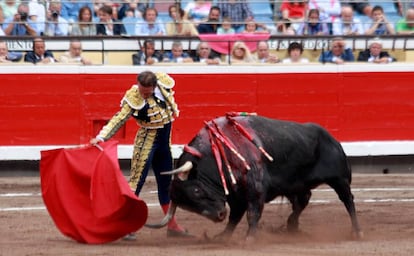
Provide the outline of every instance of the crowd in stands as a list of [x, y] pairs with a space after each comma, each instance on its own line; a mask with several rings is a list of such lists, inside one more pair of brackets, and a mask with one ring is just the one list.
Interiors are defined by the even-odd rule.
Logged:
[[[258, 22], [257, 15], [252, 9], [250, 0], [192, 0], [180, 1], [158, 0], [166, 6], [167, 14], [161, 17], [155, 0], [151, 1], [133, 0], [5, 0], [0, 2], [0, 36], [29, 36], [39, 38], [43, 36], [112, 36], [117, 35], [156, 36], [199, 36], [203, 34], [231, 35], [238, 34], [301, 35], [333, 35], [337, 36], [352, 35], [371, 35], [376, 36], [414, 33], [414, 2], [404, 11], [402, 3], [398, 0], [392, 0], [396, 14], [400, 16], [398, 20], [389, 18], [381, 5], [372, 5], [369, 0], [352, 1], [342, 0], [280, 0], [276, 8], [274, 0], [267, 4], [273, 5], [272, 22]], [[178, 37], [173, 43], [171, 50], [160, 55], [154, 55], [154, 42], [150, 40], [144, 43], [139, 54], [133, 56], [133, 65], [145, 65], [161, 62], [173, 62], [180, 63], [195, 62], [197, 58], [202, 62], [210, 64], [218, 64], [217, 53], [205, 42], [196, 49], [197, 56], [189, 56], [184, 50]], [[307, 59], [301, 57], [303, 46], [297, 42], [288, 48], [288, 58], [262, 57], [254, 58], [269, 45], [259, 41], [254, 55], [243, 41], [237, 41], [232, 46], [227, 57], [230, 63], [246, 62], [287, 63], [307, 63]], [[325, 63], [340, 63], [357, 59], [350, 55], [341, 39], [333, 39], [330, 50], [321, 54], [319, 61]], [[69, 53], [75, 53], [73, 49], [81, 47], [80, 42], [71, 42]], [[10, 61], [17, 59], [14, 53], [1, 57]], [[391, 56], [386, 62], [396, 61]], [[365, 53], [369, 55], [371, 51], [371, 47]], [[46, 56], [51, 62], [55, 60]], [[206, 57], [215, 54], [211, 59]], [[373, 57], [368, 55], [368, 61]], [[365, 21], [360, 19], [365, 16]], [[90, 63], [84, 60], [84, 64]]]
[[[274, 9], [270, 17], [264, 22], [259, 22], [260, 18], [251, 7], [252, 0], [187, 0], [183, 1], [167, 0], [16, 0], [5, 0], [0, 2], [0, 35], [34, 36], [103, 35], [192, 35], [207, 33], [219, 34], [244, 33], [257, 33], [309, 35], [379, 35], [413, 32], [414, 28], [412, 15], [414, 3], [404, 12], [401, 0], [388, 0], [394, 4], [392, 20], [388, 16], [390, 10], [385, 11], [381, 4], [372, 6], [370, 0], [279, 0], [279, 7]], [[160, 16], [156, 2], [169, 5], [167, 13]], [[211, 25], [208, 29], [203, 24]]]

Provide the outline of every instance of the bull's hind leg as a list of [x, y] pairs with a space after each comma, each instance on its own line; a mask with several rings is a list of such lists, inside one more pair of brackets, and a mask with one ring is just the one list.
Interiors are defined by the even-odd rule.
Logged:
[[292, 205], [292, 211], [293, 211], [288, 218], [287, 225], [287, 230], [290, 232], [297, 232], [299, 229], [299, 217], [303, 210], [305, 209], [309, 202], [311, 195], [311, 191], [307, 191], [307, 192], [300, 194], [296, 194], [291, 196], [287, 196]]
[[336, 192], [339, 198], [343, 203], [344, 204], [351, 219], [352, 225], [352, 230], [354, 235], [358, 238], [362, 238], [363, 234], [360, 228], [357, 218], [356, 214], [356, 210], [354, 202], [354, 197], [351, 191], [350, 185], [347, 181], [347, 180], [342, 179], [344, 180], [337, 180], [329, 182], [328, 181], [328, 185], [332, 187]]

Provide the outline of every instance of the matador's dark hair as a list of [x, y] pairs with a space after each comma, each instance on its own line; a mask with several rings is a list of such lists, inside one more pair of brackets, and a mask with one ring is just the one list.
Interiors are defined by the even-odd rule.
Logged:
[[157, 78], [155, 74], [153, 72], [149, 71], [145, 71], [143, 72], [142, 72], [138, 75], [137, 80], [139, 83], [141, 85], [145, 87], [155, 87], [157, 84]]

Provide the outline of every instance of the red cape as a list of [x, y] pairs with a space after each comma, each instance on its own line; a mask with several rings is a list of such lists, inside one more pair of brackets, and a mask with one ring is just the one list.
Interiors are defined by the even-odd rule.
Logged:
[[57, 227], [63, 234], [81, 243], [97, 244], [110, 242], [118, 239], [129, 233], [140, 229], [146, 222], [148, 215], [147, 205], [132, 192], [119, 167], [117, 153], [117, 142], [111, 141], [99, 144], [104, 150], [100, 150], [96, 147], [91, 146], [73, 149], [55, 149], [41, 152], [40, 171], [42, 197], [49, 213]]

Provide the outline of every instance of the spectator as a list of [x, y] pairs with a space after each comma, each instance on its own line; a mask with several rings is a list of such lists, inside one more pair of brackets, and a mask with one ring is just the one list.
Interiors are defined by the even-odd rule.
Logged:
[[93, 8], [93, 5], [91, 0], [64, 0], [66, 1], [62, 1], [61, 16], [70, 23], [73, 23], [78, 21], [80, 11], [82, 7], [87, 6], [92, 12]]
[[245, 28], [241, 33], [253, 34], [264, 33], [269, 33], [269, 32], [264, 24], [258, 23], [257, 24], [254, 20], [250, 20], [246, 22], [245, 27]]
[[133, 65], [151, 65], [162, 61], [162, 54], [158, 51], [155, 50], [155, 42], [151, 39], [146, 39], [143, 44], [139, 52], [132, 55]]
[[13, 18], [13, 17], [18, 11], [19, 2], [15, 0], [3, 0], [5, 1], [1, 1], [0, 6], [1, 7], [3, 11], [4, 19], [6, 19]]
[[245, 22], [254, 19], [254, 16], [246, 0], [229, 0], [227, 1], [220, 1], [218, 2], [218, 6], [220, 9], [221, 13], [221, 17], [229, 17], [232, 21], [232, 27], [235, 29], [236, 33], [241, 33], [244, 29]]
[[193, 59], [187, 53], [183, 51], [183, 46], [181, 42], [179, 41], [174, 41], [172, 44], [172, 50], [164, 54], [162, 62], [182, 63], [188, 63], [193, 62]]
[[397, 22], [396, 29], [397, 34], [405, 35], [414, 34], [414, 8], [409, 8], [406, 12], [405, 18], [402, 19]]
[[46, 19], [45, 34], [48, 36], [67, 36], [69, 32], [69, 26], [68, 21], [64, 19], [61, 15], [61, 4], [59, 1], [55, 0], [51, 2], [50, 2], [48, 10], [46, 15]]
[[372, 7], [369, 3], [369, 0], [360, 0], [356, 1], [352, 0], [341, 0], [343, 6], [349, 6], [353, 9], [352, 10], [357, 12], [360, 14], [365, 15], [368, 17], [370, 17], [372, 12]]
[[318, 9], [310, 9], [308, 13], [308, 19], [300, 25], [297, 31], [298, 36], [299, 35], [329, 35], [329, 29], [327, 23], [323, 21], [321, 21], [319, 11]]
[[6, 63], [17, 62], [21, 60], [22, 56], [22, 54], [21, 53], [17, 53], [9, 52], [8, 50], [7, 43], [4, 41], [0, 41], [0, 63]]
[[316, 9], [319, 11], [320, 17], [319, 17], [322, 22], [326, 22], [328, 24], [332, 24], [336, 18], [339, 18], [341, 10], [341, 7], [340, 0], [310, 0], [308, 4], [308, 8], [309, 10]]
[[104, 5], [99, 9], [98, 13], [99, 17], [99, 22], [96, 26], [97, 35], [106, 35], [110, 36], [117, 35], [122, 35], [126, 34], [126, 31], [124, 25], [119, 21], [112, 18], [113, 14], [113, 10], [112, 6]]
[[372, 10], [371, 21], [371, 22], [365, 32], [366, 35], [391, 35], [395, 34], [395, 31], [393, 25], [387, 19], [381, 6], [374, 6]]
[[220, 13], [221, 11], [219, 7], [217, 6], [212, 6], [209, 13], [208, 20], [204, 23], [200, 23], [197, 27], [198, 33], [201, 34], [216, 34], [219, 25]]
[[333, 34], [336, 35], [363, 35], [364, 33], [364, 29], [360, 20], [354, 17], [354, 15], [353, 10], [351, 6], [343, 6], [341, 9], [341, 18], [339, 18], [334, 21], [333, 28]]
[[36, 30], [38, 35], [43, 35], [45, 30], [46, 14], [45, 6], [42, 4], [37, 0], [32, 0], [28, 2], [29, 8], [29, 18], [36, 26]]
[[309, 61], [307, 58], [303, 58], [302, 56], [303, 52], [303, 47], [301, 43], [295, 42], [293, 42], [289, 44], [288, 49], [288, 53], [289, 57], [282, 60], [283, 65], [284, 64], [289, 63], [309, 63]]
[[92, 61], [89, 60], [82, 56], [82, 45], [80, 41], [78, 40], [71, 40], [70, 43], [69, 47], [69, 51], [60, 56], [60, 60], [59, 58], [60, 63], [75, 64], [91, 65]]
[[294, 29], [297, 30], [299, 26], [305, 19], [306, 11], [308, 7], [307, 1], [301, 0], [283, 0], [281, 6], [280, 5], [280, 10], [282, 14], [282, 19], [286, 20], [289, 19], [292, 24], [291, 24]]
[[185, 7], [184, 8], [185, 16], [184, 14], [184, 19], [191, 21], [193, 24], [197, 25], [201, 22], [203, 22], [207, 20], [208, 19], [209, 11], [212, 6], [212, 2], [209, 0], [192, 0], [194, 1], [189, 1]]
[[174, 4], [169, 6], [169, 16], [171, 17], [172, 21], [168, 22], [166, 25], [166, 34], [171, 36], [180, 35], [190, 36], [194, 36], [198, 35], [198, 32], [193, 23], [185, 19], [184, 18], [184, 10]]
[[118, 11], [118, 19], [121, 20], [127, 16], [126, 14], [127, 10], [128, 12], [132, 12], [132, 17], [138, 18], [142, 18], [142, 15], [147, 7], [147, 6], [145, 3], [141, 2], [138, 0], [129, 0], [125, 2], [127, 3], [122, 3], [122, 4]]
[[25, 54], [24, 59], [25, 62], [29, 62], [35, 64], [39, 63], [41, 64], [45, 64], [52, 63], [56, 62], [52, 52], [46, 50], [44, 40], [41, 38], [35, 38], [33, 41], [33, 51], [31, 51]]
[[231, 63], [252, 63], [254, 62], [254, 58], [252, 56], [250, 51], [244, 42], [240, 41], [236, 41], [233, 46], [231, 51], [230, 60]]
[[194, 59], [194, 62], [204, 63], [208, 65], [215, 65], [220, 64], [220, 58], [212, 54], [211, 48], [207, 42], [200, 42], [198, 46], [197, 47], [196, 55]]
[[257, 62], [262, 63], [276, 63], [280, 62], [279, 58], [275, 55], [274, 54], [270, 54], [269, 50], [269, 46], [267, 41], [258, 41], [257, 46]]
[[276, 23], [276, 29], [271, 31], [270, 33], [273, 35], [296, 35], [296, 31], [291, 24], [291, 21], [288, 19], [282, 19]]
[[5, 20], [4, 24], [3, 25], [3, 30], [5, 34], [6, 35], [23, 36], [27, 35], [30, 36], [34, 36], [38, 35], [38, 33], [36, 29], [36, 24], [32, 22], [29, 18], [29, 6], [23, 3], [18, 5], [17, 12], [11, 17]]
[[344, 40], [345, 39], [336, 37], [332, 39], [331, 48], [331, 50], [322, 52], [319, 58], [319, 62], [326, 63], [344, 64], [344, 62], [353, 62], [355, 59], [351, 49], [349, 48], [345, 48], [346, 45]]
[[143, 16], [144, 21], [143, 22], [139, 21], [136, 25], [135, 32], [136, 35], [165, 35], [166, 33], [165, 28], [163, 24], [157, 21], [158, 13], [156, 9], [154, 8], [149, 7], [144, 11]]
[[75, 22], [72, 27], [71, 34], [72, 35], [73, 35], [80, 36], [78, 35], [86, 36], [97, 35], [96, 26], [92, 20], [93, 14], [92, 15], [92, 11], [88, 6], [84, 6], [80, 8], [77, 20], [79, 22]]
[[235, 34], [235, 30], [232, 28], [231, 19], [228, 17], [224, 17], [222, 21], [222, 22], [221, 26], [217, 28], [217, 34]]
[[390, 56], [387, 51], [382, 51], [382, 42], [377, 38], [376, 38], [369, 42], [369, 48], [363, 51], [360, 51], [358, 57], [357, 61], [362, 62], [376, 63], [380, 64], [385, 63], [390, 63], [396, 61], [396, 59]]

